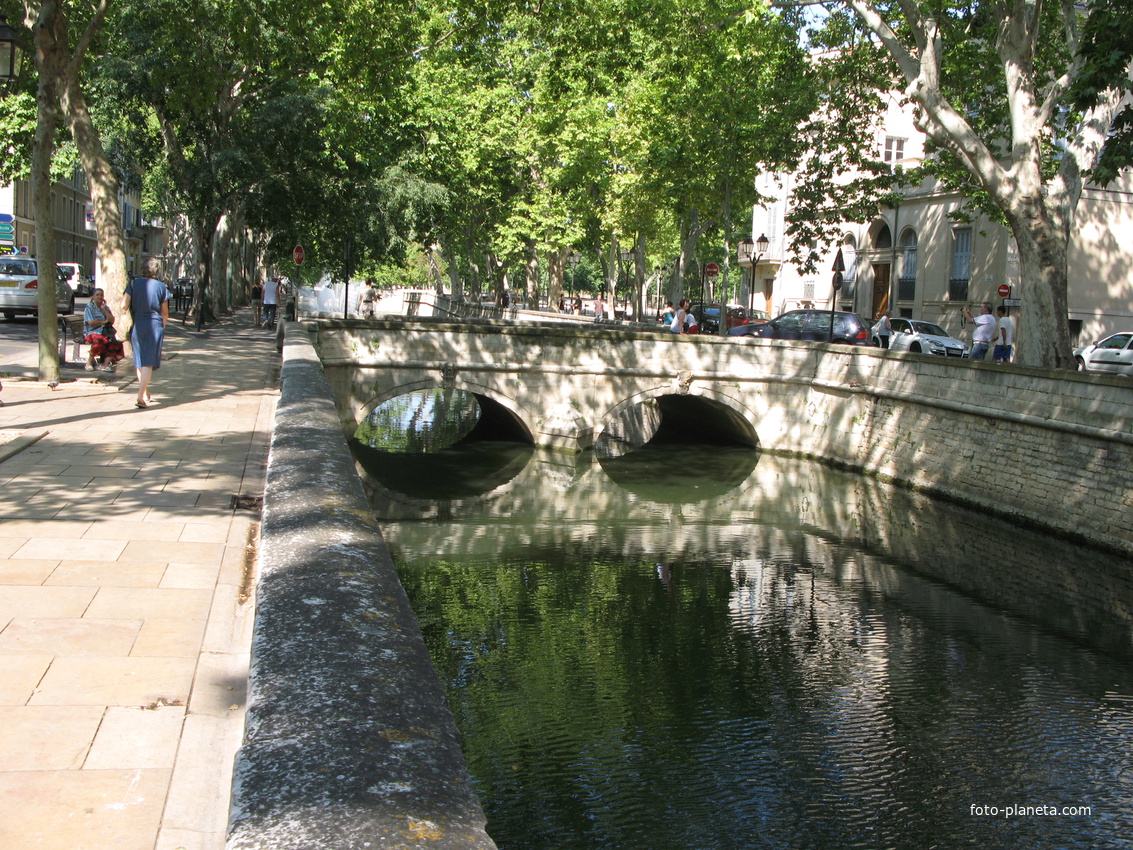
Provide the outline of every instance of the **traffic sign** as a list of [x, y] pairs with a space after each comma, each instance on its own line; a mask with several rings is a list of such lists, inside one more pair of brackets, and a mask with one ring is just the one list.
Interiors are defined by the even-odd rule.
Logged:
[[14, 215], [12, 214], [0, 213], [0, 222], [14, 222]]
[[709, 277], [716, 277], [719, 273], [719, 266], [715, 263], [708, 263], [705, 268], [705, 274]]
[[998, 288], [998, 295], [1004, 298], [1008, 297], [1011, 293], [1011, 287], [1006, 284], [1001, 284]]
[[0, 222], [0, 239], [11, 239], [14, 237], [15, 229], [14, 224], [6, 222]]
[[1021, 307], [1022, 303], [1022, 299], [1005, 299], [1003, 302], [1003, 306], [1008, 307]]
[[305, 254], [303, 247], [300, 245], [296, 245], [293, 250], [293, 260], [296, 265], [300, 265], [304, 262]]

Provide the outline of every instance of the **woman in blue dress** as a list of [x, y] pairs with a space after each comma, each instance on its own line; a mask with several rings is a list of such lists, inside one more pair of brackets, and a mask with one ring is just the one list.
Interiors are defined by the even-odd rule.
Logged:
[[149, 386], [153, 371], [160, 367], [164, 331], [169, 315], [169, 290], [156, 276], [161, 272], [161, 263], [157, 258], [149, 257], [143, 263], [143, 276], [132, 279], [124, 292], [123, 308], [130, 311], [133, 318], [131, 340], [138, 381], [138, 398], [136, 404], [137, 408], [146, 408], [152, 401]]

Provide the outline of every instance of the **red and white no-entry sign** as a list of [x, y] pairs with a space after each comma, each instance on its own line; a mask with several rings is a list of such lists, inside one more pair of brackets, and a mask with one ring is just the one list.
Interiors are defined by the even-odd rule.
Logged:
[[719, 273], [719, 266], [715, 263], [708, 263], [705, 267], [705, 274], [709, 277], [716, 277]]
[[300, 265], [304, 262], [305, 254], [303, 247], [300, 245], [296, 245], [293, 250], [293, 260], [296, 265]]
[[1005, 298], [1009, 296], [1011, 291], [1011, 287], [1006, 284], [1002, 284], [998, 287], [997, 291], [999, 296]]

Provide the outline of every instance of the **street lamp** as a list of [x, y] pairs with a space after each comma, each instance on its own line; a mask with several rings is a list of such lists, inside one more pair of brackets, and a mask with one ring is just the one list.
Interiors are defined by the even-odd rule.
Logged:
[[765, 234], [761, 234], [754, 244], [750, 238], [745, 238], [738, 246], [739, 261], [742, 266], [746, 261], [750, 266], [749, 310], [754, 309], [754, 298], [756, 283], [756, 274], [758, 262], [765, 256], [769, 247], [769, 241]]
[[20, 51], [18, 47], [18, 32], [9, 26], [4, 16], [0, 15], [0, 82], [6, 83], [16, 80], [18, 76], [20, 61]]

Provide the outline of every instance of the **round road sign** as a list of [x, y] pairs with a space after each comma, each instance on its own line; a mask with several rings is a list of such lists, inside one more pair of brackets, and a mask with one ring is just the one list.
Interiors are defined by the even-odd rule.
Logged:
[[293, 250], [293, 259], [296, 265], [300, 265], [304, 262], [305, 254], [303, 247], [297, 244]]
[[1006, 284], [1001, 284], [998, 288], [998, 296], [1005, 298], [1009, 296], [1011, 291], [1011, 287]]
[[719, 266], [715, 263], [708, 263], [705, 268], [705, 272], [708, 277], [716, 277], [719, 273]]

